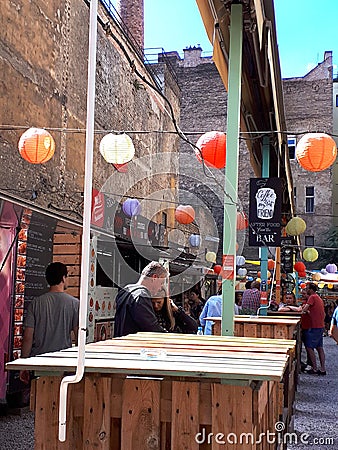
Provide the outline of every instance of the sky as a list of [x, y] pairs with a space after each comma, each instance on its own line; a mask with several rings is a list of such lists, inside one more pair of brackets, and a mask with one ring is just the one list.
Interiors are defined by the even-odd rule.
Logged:
[[[323, 60], [325, 51], [333, 51], [334, 74], [338, 72], [337, 66], [338, 62], [338, 0], [274, 0], [277, 30], [277, 36], [282, 74], [283, 78], [303, 76]], [[204, 56], [212, 55], [212, 46], [208, 40], [200, 14], [195, 0], [144, 0], [145, 12], [145, 48], [162, 48], [166, 51], [178, 51], [182, 57], [184, 48], [198, 44], [202, 47]], [[157, 52], [145, 51], [150, 55]]]

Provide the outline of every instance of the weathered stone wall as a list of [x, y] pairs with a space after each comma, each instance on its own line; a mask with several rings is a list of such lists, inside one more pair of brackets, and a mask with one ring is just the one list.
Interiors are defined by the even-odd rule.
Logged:
[[[81, 213], [84, 172], [85, 135], [88, 49], [89, 6], [82, 0], [37, 0], [29, 2], [5, 2], [2, 7], [0, 27], [0, 59], [2, 107], [0, 111], [0, 124], [8, 126], [8, 130], [1, 130], [0, 165], [1, 188], [29, 199], [32, 187], [38, 192], [37, 204], [45, 207], [50, 203], [65, 210], [71, 209]], [[141, 168], [131, 169], [129, 175], [119, 173], [128, 180], [128, 194], [144, 196], [159, 188], [158, 181], [151, 178], [151, 161], [162, 151], [177, 151], [178, 139], [173, 135], [163, 135], [157, 131], [169, 129], [171, 122], [162, 98], [137, 76], [114, 36], [120, 41], [136, 68], [148, 81], [152, 80], [126, 40], [110, 20], [111, 36], [98, 24], [95, 124], [95, 130], [129, 130], [136, 149], [136, 156], [147, 156], [149, 163]], [[21, 158], [17, 149], [17, 142], [24, 129], [33, 126], [50, 129], [56, 143], [56, 151], [54, 157], [44, 165], [31, 165]], [[99, 141], [105, 132], [98, 132], [95, 137], [94, 158], [94, 187], [100, 189], [115, 172], [114, 168], [105, 162], [99, 152]], [[165, 92], [179, 117], [179, 91], [177, 85], [164, 70]], [[162, 185], [176, 191], [172, 173], [161, 177]], [[114, 188], [115, 195], [124, 194], [126, 187], [119, 182]], [[101, 7], [99, 13], [102, 23], [107, 23], [109, 19]], [[138, 184], [133, 186], [132, 170], [137, 171]], [[177, 168], [173, 161], [172, 171], [176, 174]]]
[[[302, 78], [283, 79], [283, 88], [287, 129], [289, 135], [296, 135], [297, 141], [307, 132], [325, 132], [331, 135], [333, 122], [332, 99], [332, 76], [326, 76], [332, 74], [332, 58], [328, 57], [307, 75]], [[314, 236], [315, 245], [322, 244], [324, 235], [332, 225], [332, 168], [316, 173], [304, 170], [294, 158], [291, 162], [293, 181], [296, 191], [296, 213], [305, 220], [307, 224], [306, 232], [301, 237], [301, 244], [305, 246], [305, 236]], [[314, 186], [315, 197], [314, 204], [314, 213], [305, 213], [305, 197], [306, 187]]]
[[[201, 58], [199, 49], [193, 48], [184, 50], [184, 60], [177, 60], [179, 83], [182, 92], [181, 115], [181, 129], [186, 132], [191, 141], [195, 144], [200, 136], [205, 132], [215, 130], [226, 131], [227, 109], [227, 93], [215, 66], [210, 58]], [[205, 176], [201, 168], [201, 164], [197, 161], [194, 150], [187, 144], [182, 141], [180, 149], [181, 153], [192, 155], [190, 159], [184, 162], [189, 165], [183, 169], [181, 165], [181, 174], [184, 170], [190, 173], [191, 178], [180, 178], [180, 188], [193, 192], [199, 192], [205, 204], [212, 212], [217, 226], [220, 243], [218, 254], [218, 262], [221, 262], [223, 234], [224, 172], [212, 170], [213, 173], [217, 172], [217, 178], [220, 184], [216, 184], [213, 180]], [[249, 196], [249, 179], [254, 176], [249, 159], [249, 154], [244, 140], [240, 140], [238, 198], [241, 203], [246, 214], [248, 214]], [[246, 247], [245, 253], [248, 258], [256, 258], [258, 253], [257, 249]], [[241, 251], [245, 238], [245, 232], [240, 232], [238, 236]]]

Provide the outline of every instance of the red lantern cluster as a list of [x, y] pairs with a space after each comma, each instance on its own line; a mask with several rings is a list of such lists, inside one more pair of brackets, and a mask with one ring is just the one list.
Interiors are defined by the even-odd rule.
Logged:
[[49, 132], [43, 129], [35, 128], [30, 128], [23, 133], [20, 138], [18, 145], [18, 147], [20, 154], [24, 159], [32, 164], [39, 164], [44, 163], [51, 159], [54, 154], [55, 150], [55, 142], [53, 138]]
[[200, 163], [203, 159], [207, 166], [220, 169], [225, 167], [226, 161], [226, 134], [218, 131], [211, 131], [202, 135], [198, 140], [196, 144], [197, 149], [195, 149], [195, 153]]
[[306, 275], [305, 270], [306, 272], [306, 267], [304, 263], [300, 261], [299, 261], [294, 264], [294, 269], [297, 273], [298, 271], [299, 276], [303, 276], [299, 274], [304, 273], [305, 273], [304, 277]]
[[175, 217], [176, 221], [182, 224], [189, 224], [193, 222], [195, 218], [195, 212], [192, 206], [188, 205], [180, 205], [176, 208], [175, 213]]
[[220, 265], [215, 265], [213, 268], [214, 271], [217, 275], [220, 274], [221, 270], [222, 270], [222, 266]]

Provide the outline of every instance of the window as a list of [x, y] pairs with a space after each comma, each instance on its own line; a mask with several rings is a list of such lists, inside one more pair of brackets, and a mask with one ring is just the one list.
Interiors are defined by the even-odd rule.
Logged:
[[295, 159], [296, 143], [296, 137], [294, 136], [288, 136], [288, 143], [289, 155], [289, 159]]
[[306, 197], [305, 212], [308, 213], [313, 213], [314, 211], [314, 188], [313, 186], [309, 186], [307, 187], [306, 188]]
[[312, 235], [307, 235], [309, 236], [305, 236], [305, 246], [308, 247], [313, 247], [314, 245], [314, 236]]

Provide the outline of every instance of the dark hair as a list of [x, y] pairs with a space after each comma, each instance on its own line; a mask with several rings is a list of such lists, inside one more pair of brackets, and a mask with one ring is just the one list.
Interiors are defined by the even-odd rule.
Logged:
[[245, 284], [245, 289], [250, 289], [251, 288], [252, 280], [251, 281], [247, 281]]
[[67, 277], [68, 274], [66, 265], [60, 262], [55, 262], [51, 263], [47, 266], [45, 274], [47, 282], [49, 286], [54, 286], [59, 284], [63, 281], [63, 277]]
[[152, 261], [146, 266], [144, 268], [141, 273], [141, 276], [146, 277], [152, 277], [153, 275], [157, 275], [158, 277], [165, 278], [169, 276], [169, 274], [166, 268], [160, 263], [156, 261]]
[[312, 283], [309, 283], [307, 287], [309, 289], [315, 291], [313, 292], [317, 292], [318, 288], [316, 284]]

